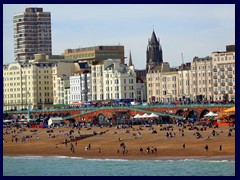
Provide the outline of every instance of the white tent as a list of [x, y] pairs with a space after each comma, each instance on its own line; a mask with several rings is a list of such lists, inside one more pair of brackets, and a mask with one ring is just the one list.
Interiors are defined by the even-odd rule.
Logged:
[[20, 122], [27, 122], [29, 120], [25, 119], [21, 119], [21, 120], [18, 121]]
[[151, 116], [149, 115], [146, 113], [140, 117], [145, 118], [147, 118]]
[[133, 117], [134, 118], [140, 118], [142, 116], [138, 114]]
[[139, 103], [132, 101], [134, 102], [130, 102], [131, 105], [134, 106], [139, 104]]
[[205, 117], [209, 117], [218, 116], [218, 114], [216, 114], [210, 111], [210, 112], [204, 115]]
[[60, 124], [60, 123], [63, 119], [60, 117], [56, 117], [58, 118], [50, 118], [48, 121], [48, 126], [49, 126], [56, 123], [59, 124]]
[[13, 122], [12, 120], [3, 120], [4, 123]]
[[157, 117], [159, 116], [153, 113], [149, 115], [151, 116], [149, 117]]

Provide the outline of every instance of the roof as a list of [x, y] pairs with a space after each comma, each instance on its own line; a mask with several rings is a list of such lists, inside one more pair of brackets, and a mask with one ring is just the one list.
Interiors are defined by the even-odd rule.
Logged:
[[130, 52], [129, 62], [129, 66], [133, 66], [131, 54], [131, 50]]
[[153, 30], [150, 42], [153, 43], [157, 44], [158, 43], [154, 30]]

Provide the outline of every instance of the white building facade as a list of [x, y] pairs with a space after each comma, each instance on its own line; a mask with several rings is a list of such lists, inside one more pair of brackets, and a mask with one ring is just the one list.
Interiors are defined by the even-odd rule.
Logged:
[[120, 63], [122, 62], [118, 59], [109, 59], [103, 62], [105, 63], [101, 65], [93, 65], [92, 68], [92, 100], [105, 100], [116, 99], [114, 100], [121, 99], [134, 99], [136, 96], [136, 75], [134, 71], [134, 66], [127, 66]]
[[92, 100], [91, 85], [91, 76], [90, 72], [86, 73], [74, 73], [74, 75], [72, 76], [70, 76], [70, 105], [81, 105], [83, 101], [84, 102], [90, 101]]
[[194, 101], [209, 101], [209, 102], [213, 100], [213, 79], [212, 62], [212, 58], [208, 56], [209, 57], [201, 58], [195, 57], [194, 56], [193, 61], [191, 64], [191, 96], [192, 94], [191, 99]]
[[235, 45], [231, 45], [226, 47], [226, 51], [218, 52], [213, 52], [212, 55], [213, 76], [213, 92], [214, 90], [213, 97], [214, 101], [225, 101], [223, 100], [229, 101], [234, 100], [235, 102]]
[[31, 62], [33, 63], [24, 64], [14, 63], [3, 65], [3, 94], [4, 110], [8, 110], [15, 109], [15, 110], [28, 109], [41, 108], [50, 106], [53, 102], [53, 96], [52, 73], [52, 68], [53, 64], [49, 63], [41, 62]]

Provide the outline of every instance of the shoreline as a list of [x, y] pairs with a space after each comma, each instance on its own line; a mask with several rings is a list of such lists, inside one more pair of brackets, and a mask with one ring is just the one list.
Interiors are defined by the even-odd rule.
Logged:
[[6, 154], [7, 155], [3, 155], [3, 157], [24, 157], [29, 158], [27, 157], [46, 158], [60, 158], [65, 159], [63, 158], [70, 159], [82, 159], [101, 160], [121, 160], [132, 161], [130, 160], [139, 161], [157, 161], [155, 160], [164, 161], [169, 161], [174, 160], [172, 161], [183, 160], [194, 160], [213, 161], [234, 161], [235, 163], [235, 156], [184, 156], [178, 157], [180, 156], [175, 156], [149, 157], [130, 156], [117, 156], [119, 157], [113, 156], [100, 156], [102, 157], [96, 156], [71, 156], [51, 155], [45, 155], [41, 154], [37, 155], [36, 154], [30, 155], [32, 154], [26, 155], [16, 154], [12, 155]]
[[[235, 161], [235, 131], [232, 132], [232, 136], [228, 136], [229, 127], [222, 127], [218, 129], [210, 128], [204, 131], [191, 130], [187, 128], [184, 128], [184, 136], [182, 136], [183, 131], [179, 131], [179, 127], [169, 130], [161, 130], [161, 128], [155, 125], [151, 128], [147, 127], [136, 126], [132, 128], [124, 129], [125, 128], [120, 129], [104, 127], [105, 128], [93, 127], [91, 129], [85, 128], [81, 128], [81, 135], [88, 134], [92, 132], [98, 132], [98, 135], [93, 136], [75, 141], [72, 144], [74, 148], [74, 152], [71, 151], [70, 144], [71, 143], [63, 144], [64, 139], [69, 139], [69, 132], [73, 130], [73, 128], [54, 128], [50, 134], [47, 129], [39, 129], [33, 132], [31, 128], [24, 131], [20, 131], [20, 129], [12, 129], [4, 135], [3, 150], [3, 156], [8, 156], [12, 157], [21, 156], [61, 157], [93, 159], [113, 159], [136, 160], [183, 160], [187, 159], [206, 160], [230, 160]], [[73, 136], [79, 137], [78, 129], [74, 129]], [[124, 154], [121, 144], [126, 145], [127, 152]], [[218, 131], [218, 135], [212, 137], [212, 130]], [[166, 137], [166, 133], [170, 133], [174, 133], [174, 137]], [[23, 136], [32, 136], [25, 141], [21, 140]], [[197, 138], [195, 134], [198, 132], [201, 134], [202, 138]], [[17, 136], [19, 140], [17, 143], [13, 137], [13, 136]], [[154, 128], [158, 133], [152, 133], [153, 129]], [[220, 145], [222, 146], [222, 151], [218, 150]], [[142, 136], [136, 137], [137, 132]], [[209, 148], [206, 151], [205, 147], [207, 144]], [[16, 134], [12, 131], [16, 130]]]

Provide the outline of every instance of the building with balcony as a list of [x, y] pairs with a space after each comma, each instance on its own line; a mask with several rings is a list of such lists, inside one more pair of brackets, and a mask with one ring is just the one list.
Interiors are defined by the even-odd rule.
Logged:
[[109, 100], [113, 99], [117, 100], [118, 99], [133, 99], [135, 98], [136, 88], [136, 75], [134, 71], [134, 66], [128, 66], [124, 64], [122, 64], [120, 59], [109, 59], [104, 61], [104, 64], [92, 65], [91, 69], [92, 73], [92, 100]]
[[76, 72], [71, 76], [70, 77], [70, 105], [74, 106], [77, 105], [81, 105], [83, 101], [84, 102], [90, 101], [92, 100], [91, 85], [91, 73], [90, 69], [82, 69], [77, 72]]
[[[79, 71], [80, 68], [78, 64], [73, 62], [75, 61], [62, 59], [56, 62], [55, 62], [52, 68], [52, 74], [53, 92], [53, 104], [56, 105], [58, 104], [61, 105], [65, 103], [65, 99], [68, 97], [64, 97], [65, 93], [65, 88], [66, 90], [69, 86], [70, 89], [70, 82], [67, 81], [71, 80], [68, 78], [75, 72]], [[70, 92], [72, 91], [70, 90], [69, 90]], [[68, 84], [69, 82], [69, 85]], [[70, 101], [69, 102], [70, 104]]]
[[213, 52], [211, 57], [208, 56], [204, 58], [194, 57], [192, 63], [187, 63], [182, 65], [177, 68], [170, 68], [169, 64], [165, 62], [160, 66], [156, 66], [149, 70], [146, 77], [147, 85], [147, 98], [148, 102], [168, 102], [178, 100], [182, 102], [191, 101], [197, 102], [208, 101], [208, 102], [215, 101], [226, 101], [235, 100], [235, 53], [233, 50], [235, 49], [233, 45], [226, 47], [227, 51], [221, 52]]
[[214, 94], [213, 95], [213, 100], [216, 101], [226, 101], [235, 100], [235, 45], [230, 45], [226, 46], [226, 51], [220, 51], [214, 52], [212, 53], [213, 81], [214, 86], [213, 87]]
[[212, 58], [208, 56], [203, 58], [195, 57], [194, 57], [192, 62], [191, 65], [191, 81], [190, 79], [191, 86], [190, 84], [191, 92], [191, 99], [194, 101], [200, 101], [200, 102], [204, 100], [212, 101], [213, 99], [213, 89], [214, 85], [216, 87], [217, 85], [214, 80], [215, 79], [218, 77], [214, 76], [213, 75], [215, 71], [216, 73], [217, 69], [213, 69], [212, 62]]
[[148, 71], [146, 78], [147, 94], [147, 102], [151, 103], [158, 102], [168, 102], [172, 101], [177, 100], [180, 95], [179, 94], [179, 82], [178, 84], [179, 75], [177, 69], [171, 68], [170, 69], [169, 63], [165, 62], [164, 62], [159, 66], [155, 66], [154, 69]]
[[14, 26], [14, 47], [15, 61], [22, 62], [27, 62], [30, 60], [34, 59], [34, 54], [43, 53], [47, 55], [51, 55], [52, 54], [52, 50], [51, 19], [51, 13], [49, 12], [43, 12], [43, 8], [40, 8], [33, 7], [29, 8], [26, 8], [24, 13], [18, 13], [14, 14], [13, 20]]
[[55, 63], [47, 61], [38, 59], [40, 56], [36, 55], [35, 60], [29, 61], [29, 63], [20, 63], [16, 62], [16, 63], [7, 64], [3, 65], [3, 94], [4, 98], [3, 100], [4, 106], [4, 110], [17, 109], [15, 110], [39, 108], [48, 107], [53, 104], [53, 93], [52, 72], [52, 68]]

